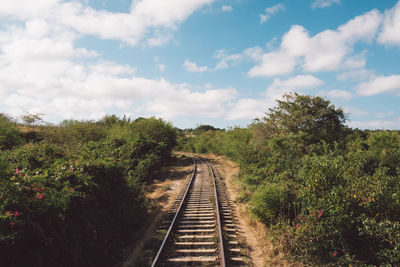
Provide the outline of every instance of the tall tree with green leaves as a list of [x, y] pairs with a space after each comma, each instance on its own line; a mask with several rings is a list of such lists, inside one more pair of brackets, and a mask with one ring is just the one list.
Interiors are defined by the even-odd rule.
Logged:
[[278, 105], [267, 112], [265, 117], [254, 125], [266, 135], [272, 135], [276, 134], [283, 135], [293, 135], [302, 134], [306, 145], [314, 144], [323, 141], [330, 143], [341, 140], [344, 136], [346, 132], [346, 128], [344, 124], [346, 117], [342, 109], [335, 107], [330, 101], [318, 96], [300, 95], [296, 93], [283, 95], [284, 100], [277, 100]]

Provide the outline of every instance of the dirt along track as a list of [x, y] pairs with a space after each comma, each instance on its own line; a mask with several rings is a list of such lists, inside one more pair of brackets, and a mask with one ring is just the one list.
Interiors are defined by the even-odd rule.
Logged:
[[212, 165], [204, 159], [200, 158], [193, 158], [194, 164], [194, 168], [192, 176], [190, 180], [178, 196], [170, 212], [159, 231], [166, 231], [165, 237], [153, 261], [152, 266], [250, 266], [241, 252], [241, 248], [238, 239], [238, 233], [236, 228], [235, 215], [232, 208], [232, 204], [227, 195], [224, 185]]

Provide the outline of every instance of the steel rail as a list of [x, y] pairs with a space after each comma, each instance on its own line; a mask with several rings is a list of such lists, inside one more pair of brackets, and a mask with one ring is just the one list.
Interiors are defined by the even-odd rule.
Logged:
[[177, 210], [169, 228], [158, 251], [156, 256], [151, 266], [154, 267], [155, 267], [158, 261], [170, 235], [175, 225], [176, 220], [179, 215], [181, 211], [182, 206], [185, 201], [187, 194], [192, 184], [193, 179], [196, 173], [197, 167], [195, 160], [192, 158], [194, 165], [194, 169], [188, 185], [180, 204]]
[[212, 166], [209, 162], [210, 161], [206, 160], [207, 163], [211, 172], [212, 177], [213, 181], [214, 190], [215, 200], [217, 223], [216, 222], [218, 233], [219, 244], [220, 250], [219, 248], [221, 263], [220, 261], [220, 266], [225, 267], [226, 265], [225, 260], [224, 245], [222, 232], [222, 228], [221, 224], [219, 207], [218, 198], [217, 188], [215, 178], [216, 177]]

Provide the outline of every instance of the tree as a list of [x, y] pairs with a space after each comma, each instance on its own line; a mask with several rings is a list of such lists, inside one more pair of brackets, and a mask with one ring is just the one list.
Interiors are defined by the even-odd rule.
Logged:
[[126, 115], [124, 115], [122, 119], [113, 114], [114, 115], [106, 115], [100, 120], [97, 122], [100, 124], [110, 128], [111, 127], [114, 125], [118, 124], [122, 126], [122, 125], [129, 124], [131, 120], [131, 119], [126, 117]]
[[346, 132], [346, 128], [344, 124], [346, 117], [342, 109], [337, 108], [324, 98], [305, 95], [293, 94], [284, 94], [284, 100], [277, 100], [278, 105], [270, 109], [264, 118], [254, 124], [259, 131], [260, 127], [266, 135], [281, 134], [281, 135], [300, 134], [304, 135], [304, 141], [306, 145], [314, 144], [323, 141], [330, 143], [341, 140], [344, 136]]
[[39, 113], [35, 114], [27, 113], [26, 115], [22, 115], [21, 117], [25, 125], [29, 126], [29, 127], [34, 125], [43, 121], [42, 116], [46, 114]]
[[199, 126], [195, 128], [193, 132], [195, 135], [199, 135], [205, 132], [209, 131], [213, 131], [220, 130], [210, 125], [199, 125]]
[[159, 142], [164, 143], [165, 147], [164, 152], [162, 156], [168, 159], [172, 150], [176, 146], [177, 138], [177, 133], [175, 129], [172, 124], [161, 119], [156, 118], [152, 117], [150, 118], [144, 118], [136, 119], [131, 125], [134, 134], [140, 135], [146, 137], [155, 142]]

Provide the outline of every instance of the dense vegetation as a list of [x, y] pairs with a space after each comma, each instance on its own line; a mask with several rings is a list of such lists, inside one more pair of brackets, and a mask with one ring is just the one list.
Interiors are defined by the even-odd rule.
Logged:
[[342, 111], [323, 98], [292, 94], [277, 102], [277, 107], [270, 109], [264, 118], [255, 120], [248, 128], [236, 128], [225, 130], [214, 130], [210, 128], [195, 135], [180, 135], [179, 140], [179, 149], [201, 153], [213, 153], [225, 155], [238, 162], [241, 168], [240, 179], [243, 189], [240, 201], [248, 202], [252, 215], [269, 226], [275, 241], [281, 243], [293, 257], [312, 265], [368, 265], [391, 266], [400, 264], [400, 137], [398, 131], [369, 131], [353, 130], [344, 126], [346, 118]]
[[170, 124], [156, 118], [144, 119], [140, 118], [132, 122], [124, 118], [120, 119], [115, 116], [107, 116], [99, 121], [65, 121], [57, 126], [34, 126], [40, 117], [30, 116], [24, 118], [25, 125], [16, 124], [8, 115], [0, 114], [0, 249], [2, 266], [112, 266], [118, 259], [121, 248], [126, 247], [132, 235], [145, 220], [147, 211], [141, 185], [151, 182], [157, 169], [169, 159], [172, 149], [176, 143], [176, 131]]

